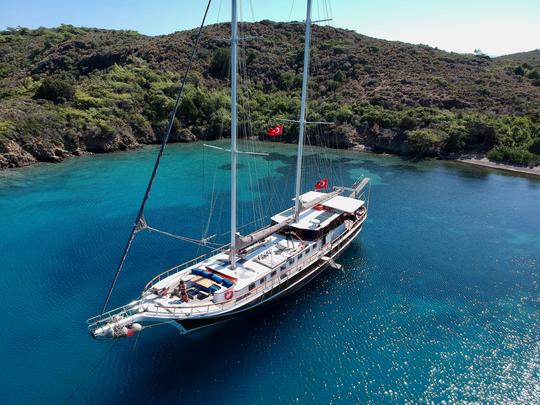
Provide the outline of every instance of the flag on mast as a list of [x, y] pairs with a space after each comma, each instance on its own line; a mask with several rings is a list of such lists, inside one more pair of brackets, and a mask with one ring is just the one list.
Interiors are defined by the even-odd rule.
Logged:
[[322, 179], [317, 182], [314, 187], [316, 191], [317, 190], [322, 189], [327, 189], [328, 187], [328, 179]]
[[267, 133], [267, 135], [271, 137], [280, 136], [283, 134], [283, 125], [276, 125], [278, 126], [268, 128]]

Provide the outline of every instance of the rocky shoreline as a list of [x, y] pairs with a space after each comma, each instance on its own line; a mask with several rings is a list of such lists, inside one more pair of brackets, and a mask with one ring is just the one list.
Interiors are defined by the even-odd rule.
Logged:
[[[158, 143], [156, 139], [145, 138], [145, 142], [139, 142], [133, 137], [121, 137], [91, 150], [78, 148], [70, 151], [58, 145], [39, 143], [35, 143], [23, 147], [13, 140], [5, 139], [0, 139], [0, 170], [7, 170], [11, 168], [25, 167], [40, 163], [60, 163], [69, 158], [87, 155], [133, 150]], [[540, 165], [533, 168], [494, 162], [481, 155], [448, 157], [448, 161], [453, 161], [461, 164], [535, 176], [540, 176]], [[353, 150], [362, 152], [383, 153], [399, 156], [411, 156], [407, 145], [392, 144], [384, 145], [359, 143], [347, 137], [344, 142], [331, 146], [337, 149]], [[172, 143], [186, 143], [200, 141], [193, 134], [182, 133], [172, 136]]]

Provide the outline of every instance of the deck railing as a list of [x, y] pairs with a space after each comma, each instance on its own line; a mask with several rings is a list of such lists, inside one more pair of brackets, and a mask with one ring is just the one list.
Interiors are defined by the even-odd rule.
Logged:
[[[308, 266], [313, 264], [320, 260], [323, 255], [332, 251], [335, 246], [339, 245], [342, 241], [355, 227], [354, 227], [343, 234], [334, 240], [321, 247], [322, 256], [308, 256], [304, 259], [299, 261], [292, 267], [285, 272], [286, 277], [282, 279], [280, 274], [269, 280], [265, 277], [265, 282], [238, 299], [233, 299], [223, 303], [208, 303], [197, 305], [184, 306], [172, 305], [160, 305], [155, 309], [145, 309], [145, 313], [162, 315], [166, 314], [173, 315], [182, 315], [187, 316], [208, 314], [211, 309], [217, 312], [236, 305], [239, 301], [243, 301], [249, 298], [256, 296], [262, 292], [261, 297], [265, 294], [272, 291]], [[362, 222], [365, 218], [365, 213], [359, 221]], [[305, 252], [305, 248], [297, 253], [298, 254]]]
[[123, 306], [103, 313], [103, 314], [95, 316], [87, 320], [88, 329], [91, 331], [98, 329], [101, 327], [114, 322], [121, 319], [134, 315], [141, 312], [140, 308], [140, 302], [141, 301], [137, 300]]
[[149, 281], [145, 286], [141, 295], [142, 296], [145, 292], [156, 284], [160, 281], [189, 267], [197, 263], [205, 260], [210, 257], [229, 249], [229, 244], [218, 248], [199, 256], [181, 264], [167, 270], [158, 275]]
[[[106, 325], [106, 324], [113, 323], [118, 319], [134, 315], [141, 312], [145, 312], [145, 309], [140, 306], [141, 302], [139, 299], [121, 307], [113, 309], [102, 314], [93, 317], [87, 320], [88, 329], [92, 331]], [[158, 275], [148, 282], [143, 291], [141, 298], [148, 289], [163, 279], [181, 271], [199, 261], [202, 261], [211, 256], [228, 249], [229, 245], [225, 245], [223, 246], [167, 270]]]

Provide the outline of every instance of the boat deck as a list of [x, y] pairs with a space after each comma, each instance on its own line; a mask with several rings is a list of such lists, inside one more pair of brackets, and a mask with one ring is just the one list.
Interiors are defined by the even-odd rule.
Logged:
[[[276, 269], [286, 265], [287, 260], [297, 255], [315, 242], [307, 243], [294, 239], [288, 239], [280, 234], [274, 234], [264, 240], [252, 246], [242, 255], [238, 257], [236, 269], [230, 269], [228, 253], [223, 252], [195, 264], [156, 283], [144, 296], [144, 305], [149, 309], [178, 307], [179, 308], [189, 308], [203, 306], [206, 313], [223, 307], [222, 303], [213, 306], [212, 294], [190, 297], [187, 302], [182, 301], [179, 295], [172, 293], [178, 286], [181, 280], [188, 286], [188, 290], [194, 285], [201, 285], [205, 289], [218, 284], [192, 273], [193, 269], [207, 269], [224, 278], [235, 281], [234, 291], [243, 291], [253, 284], [261, 285], [266, 281], [269, 274]], [[161, 297], [159, 292], [167, 292]], [[226, 290], [221, 285], [219, 290]]]

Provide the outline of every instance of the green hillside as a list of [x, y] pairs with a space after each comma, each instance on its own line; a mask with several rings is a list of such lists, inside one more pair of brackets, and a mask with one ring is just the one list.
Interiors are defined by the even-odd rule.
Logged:
[[[336, 124], [309, 133], [310, 142], [342, 148], [364, 145], [375, 150], [418, 156], [457, 156], [467, 153], [487, 153], [491, 159], [531, 165], [540, 163], [540, 65], [537, 51], [491, 59], [487, 56], [450, 53], [425, 46], [373, 39], [348, 30], [314, 26], [308, 120], [332, 121]], [[21, 28], [0, 32], [0, 168], [20, 166], [37, 161], [59, 161], [67, 157], [84, 153], [122, 150], [144, 144], [159, 142], [173, 99], [179, 78], [185, 67], [195, 31], [184, 31], [165, 36], [149, 37], [134, 32], [81, 28], [64, 25], [58, 28], [31, 30]], [[296, 119], [298, 114], [302, 67], [303, 25], [263, 21], [255, 24], [241, 24], [241, 34], [256, 38], [242, 43], [239, 120], [244, 134], [263, 137], [268, 126], [274, 124], [277, 117]], [[221, 24], [206, 27], [184, 100], [175, 121], [172, 141], [189, 141], [229, 136], [230, 120], [228, 90], [228, 42], [219, 39], [229, 36], [229, 26]], [[286, 128], [284, 141], [294, 142], [297, 130], [293, 125]]]

